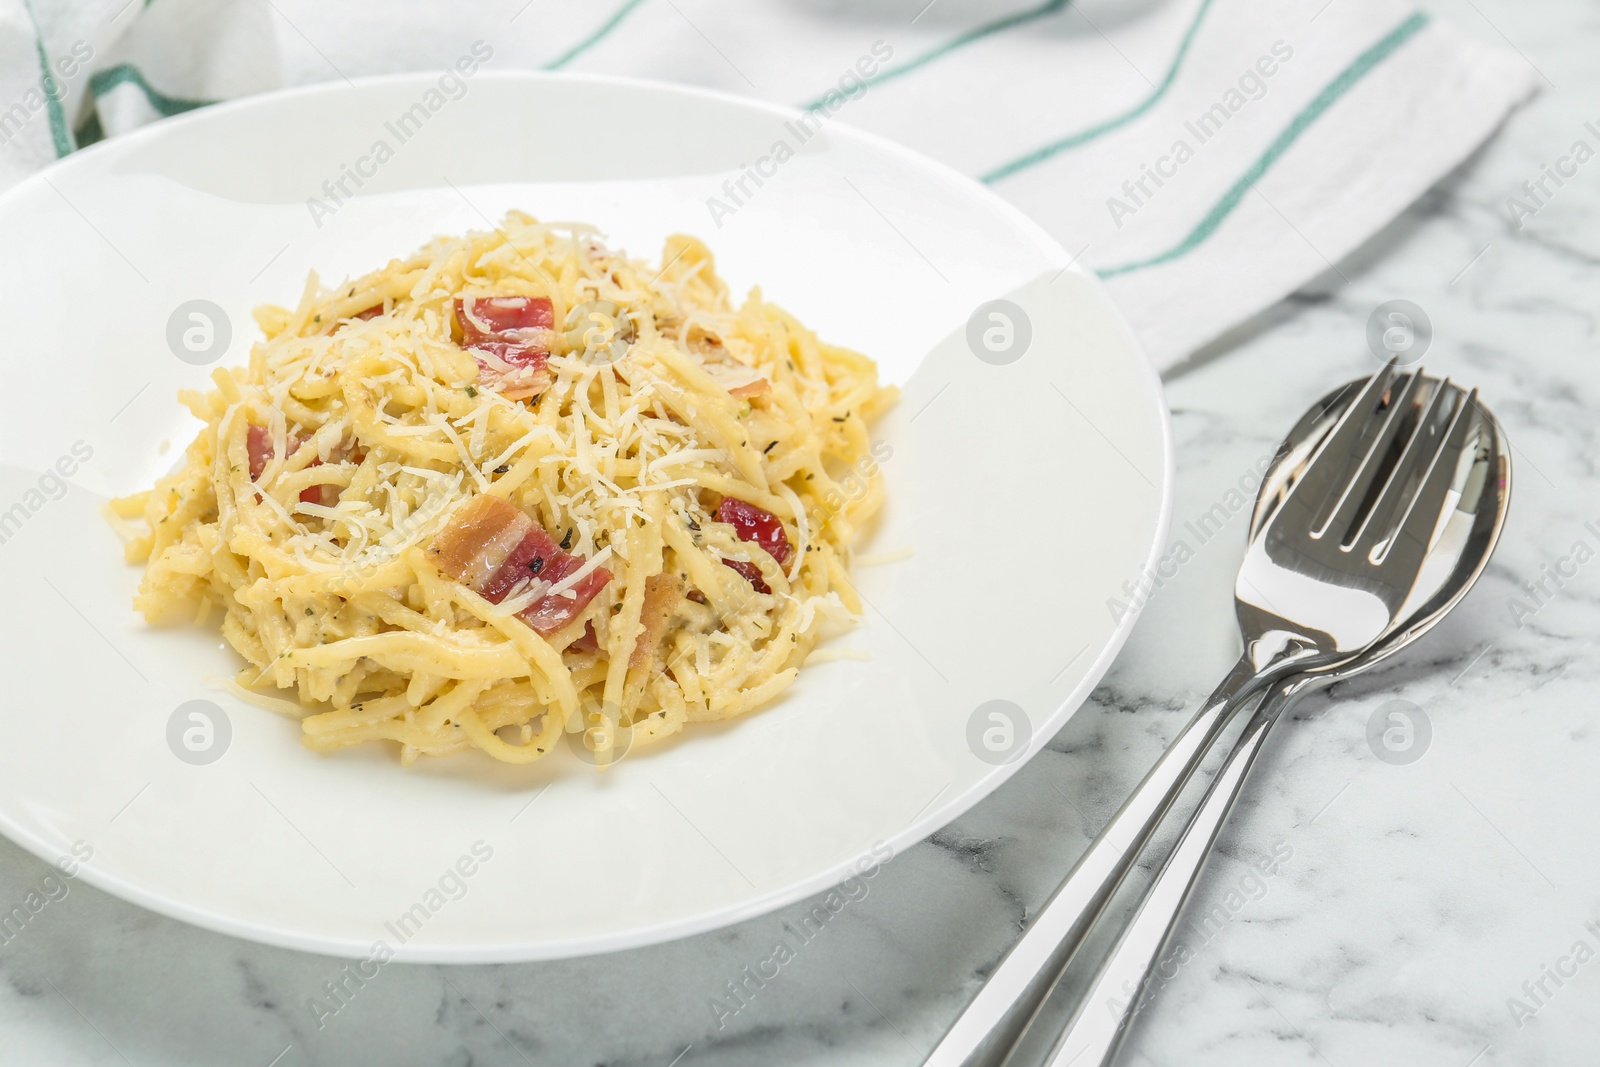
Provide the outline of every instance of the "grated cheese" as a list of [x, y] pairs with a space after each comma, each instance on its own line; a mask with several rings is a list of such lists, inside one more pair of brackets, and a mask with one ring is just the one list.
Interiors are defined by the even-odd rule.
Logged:
[[[242, 683], [297, 691], [307, 745], [325, 750], [382, 738], [397, 744], [404, 761], [469, 746], [517, 763], [543, 757], [585, 709], [606, 708], [644, 744], [697, 721], [743, 714], [774, 698], [830, 630], [847, 625], [861, 606], [844, 575], [852, 534], [879, 506], [881, 478], [847, 495], [827, 472], [862, 468], [867, 423], [894, 400], [864, 356], [827, 345], [756, 293], [735, 308], [703, 244], [671, 237], [657, 269], [606, 250], [589, 226], [545, 224], [514, 212], [495, 232], [439, 239], [365, 277], [328, 287], [312, 272], [295, 308], [257, 311], [267, 339], [253, 347], [248, 367], [213, 373], [214, 391], [183, 397], [205, 425], [180, 467], [148, 493], [118, 503], [116, 515], [142, 514], [147, 533], [133, 532], [127, 554], [147, 564], [137, 604], [152, 620], [178, 610], [189, 620], [220, 607], [224, 636], [248, 663]], [[526, 575], [497, 606], [439, 570], [428, 551], [462, 506], [486, 491], [503, 497], [584, 562], [558, 583]], [[456, 298], [487, 296], [547, 298], [558, 329], [528, 337], [550, 347], [544, 392], [510, 401], [483, 368], [501, 369], [494, 353], [465, 351], [450, 339]], [[793, 555], [781, 568], [713, 516], [726, 495], [771, 512], [787, 530]], [[581, 345], [597, 331], [566, 330], [572, 310], [595, 300], [615, 303], [633, 323], [622, 358], [595, 360]], [[517, 615], [549, 597], [578, 601], [578, 586], [603, 567], [612, 578], [561, 631], [542, 635]], [[761, 594], [725, 561], [757, 562], [773, 590]], [[633, 665], [651, 597], [658, 609], [644, 667]], [[577, 652], [570, 643], [592, 628], [597, 651]], [[730, 394], [760, 379], [769, 384], [750, 399]], [[316, 501], [299, 499], [310, 486], [328, 486]]]

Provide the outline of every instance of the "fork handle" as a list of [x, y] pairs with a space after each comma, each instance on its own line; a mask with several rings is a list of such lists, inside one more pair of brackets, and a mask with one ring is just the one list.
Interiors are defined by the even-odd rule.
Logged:
[[925, 1061], [926, 1067], [991, 1067], [1002, 1062], [1036, 1015], [1040, 1005], [1127, 874], [1152, 831], [1158, 825], [1235, 710], [1290, 669], [1293, 656], [1284, 656], [1258, 668], [1247, 650], [1085, 852], [1066, 879], [991, 974], [979, 992]]
[[1272, 726], [1301, 693], [1319, 683], [1315, 676], [1302, 675], [1275, 686], [1247, 724], [1178, 842], [1159, 871], [1134, 916], [1107, 957], [1046, 1060], [1047, 1067], [1106, 1067], [1111, 1064], [1163, 959], [1182, 912], [1192, 894], [1217, 835], [1228, 818]]

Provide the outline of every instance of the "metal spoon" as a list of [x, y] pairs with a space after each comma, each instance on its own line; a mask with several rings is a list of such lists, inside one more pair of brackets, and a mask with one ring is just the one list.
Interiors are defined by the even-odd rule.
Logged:
[[[1255, 539], [1265, 522], [1287, 496], [1317, 448], [1359, 394], [1363, 381], [1356, 380], [1334, 389], [1306, 411], [1281, 442], [1258, 487], [1246, 541]], [[998, 1027], [995, 1040], [986, 1048], [986, 1059], [969, 1061], [971, 1067], [1004, 1063], [1004, 1067], [1033, 1067], [1041, 1064], [1074, 1018], [1082, 997], [1053, 979], [1037, 983], [1021, 1001], [1035, 1006], [1032, 1019], [1025, 1019], [1021, 1030], [1013, 1035], [1010, 1047], [1000, 1047]], [[1070, 948], [1056, 966], [1062, 970], [1071, 960]]]
[[1406, 374], [1391, 363], [1365, 382], [1314, 447], [1295, 482], [1265, 517], [1240, 569], [1234, 600], [1246, 651], [1090, 847], [925, 1062], [943, 1067], [994, 1063], [1006, 1056], [1132, 866], [1136, 856], [1234, 712], [1293, 673], [1339, 665], [1369, 648], [1410, 617], [1431, 536], [1448, 496], [1457, 461], [1479, 420], [1471, 398], [1438, 390], [1426, 401], [1422, 372]]
[[[1216, 838], [1230, 812], [1272, 726], [1293, 703], [1307, 693], [1358, 674], [1410, 644], [1444, 617], [1474, 584], [1489, 559], [1503, 527], [1511, 490], [1510, 457], [1499, 425], [1480, 404], [1481, 428], [1476, 450], [1455, 477], [1456, 503], [1429, 549], [1424, 569], [1437, 576], [1425, 600], [1405, 623], [1365, 653], [1344, 664], [1291, 677], [1274, 688], [1255, 713], [1108, 959], [1102, 964], [1071, 1022], [1045, 1061], [1049, 1066], [1111, 1064], [1161, 960]], [[1308, 415], [1281, 449], [1252, 515], [1251, 538], [1256, 537], [1304, 468], [1294, 457], [1305, 452], [1305, 436], [1329, 432], [1327, 416]], [[1357, 382], [1327, 397], [1336, 406], [1350, 397]]]

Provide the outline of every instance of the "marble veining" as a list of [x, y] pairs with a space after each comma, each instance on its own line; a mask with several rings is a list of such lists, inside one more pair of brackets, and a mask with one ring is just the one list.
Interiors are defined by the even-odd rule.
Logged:
[[[1499, 557], [1462, 607], [1411, 653], [1305, 701], [1275, 736], [1206, 874], [1197, 912], [1217, 916], [1204, 931], [1185, 921], [1194, 951], [1141, 1014], [1124, 1056], [1127, 1064], [1549, 1065], [1591, 1063], [1600, 1044], [1600, 739], [1593, 724], [1600, 669], [1592, 651], [1600, 634], [1600, 377], [1595, 364], [1600, 297], [1600, 173], [1589, 167], [1518, 226], [1505, 203], [1597, 115], [1596, 17], [1574, 0], [1443, 7], [1466, 27], [1494, 39], [1501, 27], [1554, 83], [1474, 158], [1336, 270], [1168, 374], [1179, 456], [1175, 528], [1212, 507], [1303, 408], [1335, 384], [1372, 369], [1362, 332], [1372, 307], [1399, 296], [1425, 307], [1437, 331], [1427, 365], [1480, 387], [1512, 440], [1518, 486]], [[1091, 701], [1033, 762], [969, 814], [883, 865], [852, 902], [732, 1012], [711, 1007], [813, 901], [684, 941], [570, 962], [474, 967], [387, 966], [321, 1019], [306, 1007], [344, 963], [234, 940], [171, 921], [74, 882], [0, 949], [0, 1064], [302, 1067], [309, 1064], [576, 1065], [651, 1067], [763, 1064], [918, 1064], [1000, 955], [1236, 653], [1227, 599], [1247, 517], [1234, 514], [1152, 597], [1135, 636]], [[1430, 748], [1419, 762], [1397, 767], [1374, 759], [1363, 732], [1374, 709], [1397, 698], [1423, 709], [1434, 727]], [[21, 900], [51, 869], [0, 840], [0, 901]], [[1263, 860], [1288, 852], [1271, 877], [1250, 877]], [[1573, 565], [1579, 541], [1597, 554]]]

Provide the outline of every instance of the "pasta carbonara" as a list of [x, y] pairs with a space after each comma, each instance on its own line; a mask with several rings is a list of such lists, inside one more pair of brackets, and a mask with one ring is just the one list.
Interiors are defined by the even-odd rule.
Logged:
[[239, 684], [295, 691], [306, 745], [324, 751], [381, 739], [398, 743], [403, 762], [471, 747], [516, 764], [543, 758], [569, 733], [597, 765], [694, 722], [740, 716], [770, 701], [790, 683], [820, 637], [861, 610], [848, 576], [852, 536], [879, 506], [883, 490], [867, 425], [894, 400], [867, 357], [823, 342], [756, 291], [735, 308], [705, 246], [688, 236], [668, 239], [658, 269], [607, 250], [591, 226], [546, 224], [514, 212], [492, 232], [437, 239], [413, 255], [330, 290], [312, 273], [296, 308], [258, 308], [263, 335], [245, 368], [216, 370], [213, 390], [180, 394], [204, 425], [176, 472], [111, 508], [129, 526], [128, 559], [146, 564], [135, 605], [152, 622], [178, 618], [204, 623], [220, 608], [222, 635], [246, 661]]

